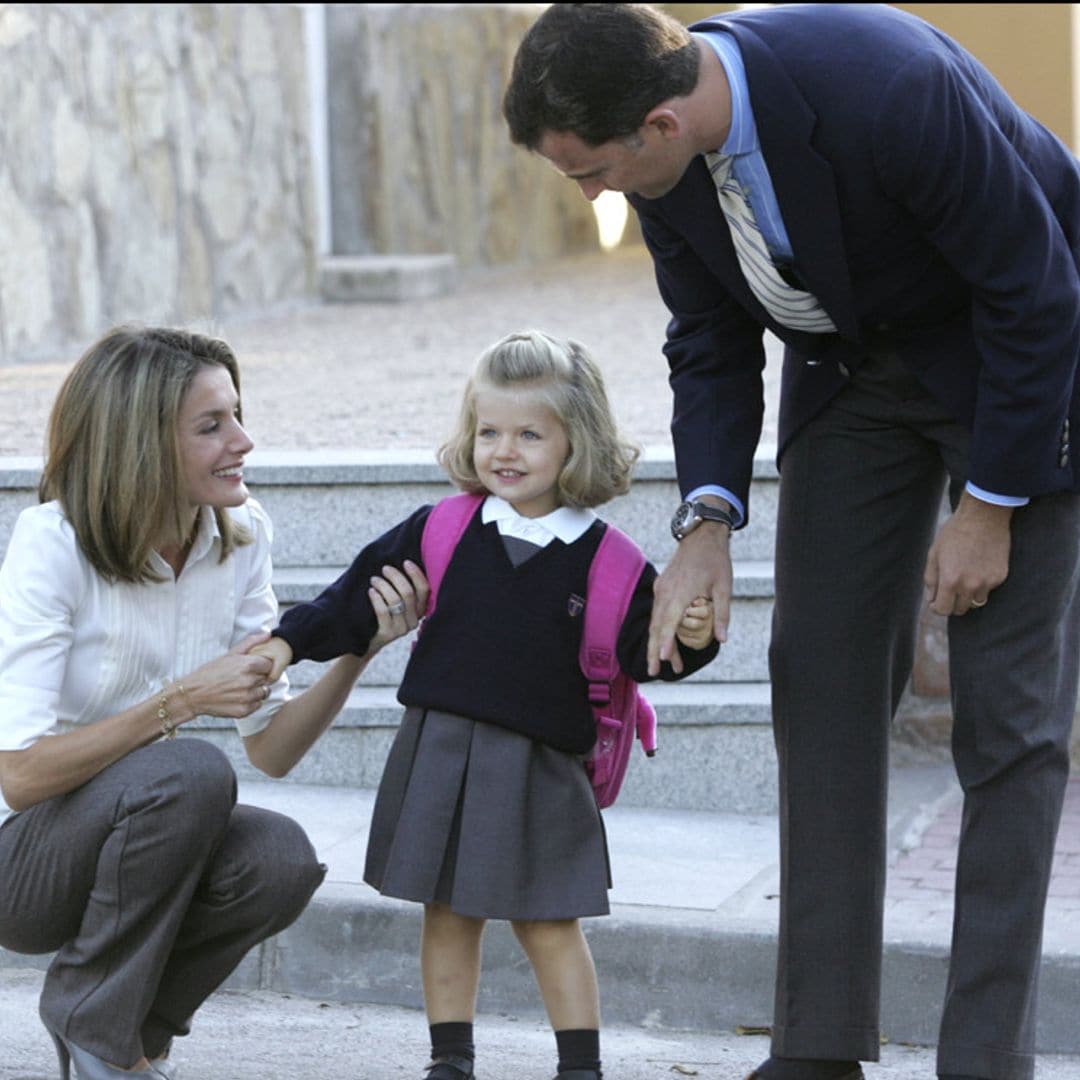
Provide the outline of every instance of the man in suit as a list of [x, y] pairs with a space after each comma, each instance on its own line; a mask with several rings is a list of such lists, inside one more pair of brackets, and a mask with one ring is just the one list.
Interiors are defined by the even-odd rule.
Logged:
[[[503, 105], [513, 141], [543, 155], [591, 199], [606, 189], [624, 192], [637, 212], [670, 319], [665, 346], [674, 398], [672, 431], [683, 503], [672, 523], [678, 546], [657, 584], [650, 661], [670, 657], [678, 615], [697, 594], [713, 597], [718, 640], [726, 639], [732, 578], [728, 531], [747, 524], [752, 460], [763, 420], [763, 328], [785, 342], [779, 425], [780, 493], [770, 670], [780, 783], [782, 897], [772, 1056], [752, 1074], [759, 1080], [855, 1080], [862, 1060], [877, 1060], [889, 725], [913, 664], [917, 618], [923, 594], [948, 621], [954, 722], [953, 755], [965, 800], [957, 873], [953, 947], [939, 1040], [938, 1076], [1031, 1080], [1043, 915], [1077, 700], [1080, 557], [1080, 478], [1070, 452], [1070, 423], [1080, 421], [1080, 276], [1080, 173], [1072, 153], [1012, 102], [983, 66], [943, 33], [894, 7], [861, 4], [773, 6], [714, 18], [688, 29], [647, 5], [555, 4], [545, 10], [521, 43]], [[951, 512], [938, 514], [947, 487]]]

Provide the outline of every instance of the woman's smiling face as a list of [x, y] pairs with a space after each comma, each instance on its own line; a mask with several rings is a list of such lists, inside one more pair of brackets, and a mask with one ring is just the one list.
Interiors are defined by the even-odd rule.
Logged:
[[243, 479], [244, 457], [254, 446], [238, 418], [239, 398], [228, 370], [220, 365], [205, 365], [195, 376], [183, 400], [178, 420], [178, 445], [182, 465], [185, 496], [192, 507], [208, 506], [217, 508], [243, 505], [249, 494]]

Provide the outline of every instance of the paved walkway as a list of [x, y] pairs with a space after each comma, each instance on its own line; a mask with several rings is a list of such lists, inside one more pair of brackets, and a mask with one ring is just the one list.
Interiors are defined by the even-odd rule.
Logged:
[[[890, 872], [887, 890], [889, 916], [894, 923], [946, 925], [951, 918], [953, 886], [961, 818], [961, 802], [958, 798], [948, 803], [930, 819], [914, 848], [900, 855]], [[1048, 899], [1045, 950], [1080, 955], [1080, 777], [1075, 777], [1068, 783], [1063, 815], [1057, 842]], [[1078, 982], [1078, 1006], [1080, 1002], [1080, 986]]]

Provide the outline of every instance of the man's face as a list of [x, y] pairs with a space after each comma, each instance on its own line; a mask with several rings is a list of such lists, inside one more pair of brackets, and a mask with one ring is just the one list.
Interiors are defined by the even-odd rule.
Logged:
[[591, 201], [607, 190], [656, 199], [666, 194], [678, 183], [693, 157], [681, 141], [666, 137], [663, 131], [646, 123], [637, 135], [611, 140], [593, 148], [576, 135], [568, 132], [544, 132], [536, 150], [567, 178], [576, 181], [587, 199]]

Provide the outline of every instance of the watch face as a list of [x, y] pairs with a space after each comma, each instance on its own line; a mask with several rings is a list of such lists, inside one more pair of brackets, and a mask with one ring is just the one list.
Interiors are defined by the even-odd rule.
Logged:
[[687, 502], [679, 506], [674, 515], [671, 524], [672, 533], [676, 539], [681, 539], [694, 519], [694, 509], [691, 503]]

